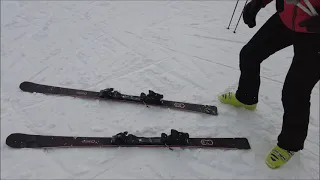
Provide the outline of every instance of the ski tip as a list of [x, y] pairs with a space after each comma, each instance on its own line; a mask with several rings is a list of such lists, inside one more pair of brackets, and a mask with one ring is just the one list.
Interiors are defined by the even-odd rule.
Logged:
[[17, 133], [13, 133], [9, 135], [6, 139], [6, 143], [9, 147], [14, 148], [21, 148], [25, 147], [27, 142], [31, 140], [29, 136], [27, 134]]
[[26, 91], [26, 89], [27, 89], [29, 85], [34, 84], [34, 83], [26, 81], [22, 82], [19, 86], [20, 89], [24, 91]]
[[10, 147], [15, 148], [19, 148], [20, 140], [19, 142], [20, 137], [19, 139], [19, 133], [12, 133], [14, 134], [10, 134], [6, 139], [6, 144]]

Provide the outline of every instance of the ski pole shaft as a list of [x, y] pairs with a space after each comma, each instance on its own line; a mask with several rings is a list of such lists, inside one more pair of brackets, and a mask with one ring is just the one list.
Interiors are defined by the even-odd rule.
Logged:
[[228, 30], [230, 28], [231, 22], [234, 16], [235, 11], [237, 7], [239, 0], [237, 0], [235, 7], [230, 20], [229, 24], [227, 28]]
[[[237, 30], [238, 25], [243, 14], [243, 10], [242, 11], [239, 17], [238, 21], [234, 30], [234, 33], [236, 33], [236, 28]], [[245, 4], [243, 9], [244, 9], [247, 4], [248, 0], [246, 0]]]

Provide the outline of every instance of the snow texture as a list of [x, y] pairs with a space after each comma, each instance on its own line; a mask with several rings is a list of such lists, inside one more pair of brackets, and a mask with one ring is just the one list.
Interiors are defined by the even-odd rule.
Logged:
[[[311, 100], [311, 110], [309, 131], [304, 150], [293, 157], [288, 164], [277, 170], [271, 170], [263, 163], [267, 154], [277, 141], [277, 137], [281, 129], [283, 109], [281, 101], [281, 92], [284, 80], [293, 56], [292, 46], [278, 52], [270, 57], [262, 64], [261, 71], [262, 80], [259, 107], [253, 112], [221, 104], [217, 99], [218, 94], [237, 87], [239, 75], [239, 53], [242, 47], [275, 11], [275, 4], [271, 3], [257, 15], [257, 27], [250, 29], [241, 20], [236, 33], [232, 33], [245, 1], [240, 1], [230, 30], [226, 29], [233, 11], [236, 1], [213, 1], [33, 1], [1, 1], [1, 179], [194, 179], [312, 179], [319, 179], [319, 83], [313, 90]], [[228, 137], [241, 136], [248, 137], [252, 150], [194, 149], [178, 149], [171, 151], [166, 148], [152, 149], [127, 148], [95, 149], [55, 149], [47, 150], [25, 149], [11, 149], [5, 143], [6, 137], [11, 133], [18, 132], [36, 134], [79, 136], [109, 136], [124, 131], [145, 136], [156, 136], [164, 132], [169, 133], [171, 127], [188, 133], [194, 137], [206, 136], [217, 137]], [[139, 94], [150, 89], [163, 94], [165, 99], [218, 105], [220, 115], [214, 116], [166, 109], [103, 101], [79, 99], [27, 93], [20, 90], [18, 85], [23, 81], [31, 81], [39, 83], [92, 90], [97, 90], [112, 87], [124, 93]]]

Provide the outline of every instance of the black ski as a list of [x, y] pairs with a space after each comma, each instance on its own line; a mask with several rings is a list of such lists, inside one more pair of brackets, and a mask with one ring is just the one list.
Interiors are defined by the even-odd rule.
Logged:
[[234, 149], [251, 149], [250, 145], [247, 139], [243, 137], [231, 138], [190, 138], [188, 133], [180, 132], [176, 130], [172, 129], [170, 135], [162, 133], [160, 137], [138, 137], [127, 132], [122, 132], [115, 135], [111, 137], [81, 137], [61, 136], [39, 135], [34, 135], [18, 133], [14, 133], [9, 135], [6, 140], [7, 145], [13, 148], [76, 148], [83, 147], [92, 148], [97, 147], [95, 148], [122, 147], [167, 147], [171, 148], [175, 147], [186, 148], [211, 148]]
[[162, 106], [164, 107], [177, 109], [189, 111], [198, 112], [213, 115], [218, 115], [217, 108], [216, 106], [210, 105], [195, 104], [191, 103], [181, 102], [175, 101], [163, 100], [163, 95], [154, 92], [149, 89], [149, 94], [142, 93], [138, 96], [123, 94], [117, 91], [112, 88], [104, 89], [99, 92], [68, 88], [48, 85], [38, 84], [31, 82], [22, 82], [20, 85], [20, 89], [23, 91], [33, 93], [38, 93], [59, 95], [63, 95], [77, 97], [91, 98], [108, 100], [112, 100], [137, 103], [148, 105]]

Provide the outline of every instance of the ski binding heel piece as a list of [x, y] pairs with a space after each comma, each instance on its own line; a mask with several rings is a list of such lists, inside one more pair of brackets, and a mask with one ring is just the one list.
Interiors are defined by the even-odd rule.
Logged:
[[188, 145], [190, 143], [189, 140], [189, 135], [188, 133], [180, 132], [174, 129], [171, 129], [171, 133], [168, 137], [168, 135], [164, 133], [161, 134], [161, 142], [166, 145]]
[[99, 93], [99, 97], [104, 98], [113, 99], [113, 98], [117, 99], [121, 99], [122, 98], [122, 94], [120, 92], [116, 91], [114, 91], [114, 88], [106, 88], [108, 89], [101, 90]]
[[162, 100], [163, 96], [162, 94], [156, 93], [154, 91], [150, 90], [149, 91], [148, 95], [144, 94], [146, 93], [141, 93], [140, 98], [140, 100], [146, 104], [150, 104], [161, 105], [163, 104]]
[[117, 134], [113, 136], [112, 135], [111, 143], [114, 145], [133, 145], [138, 143], [139, 141], [138, 137], [134, 135], [130, 134], [129, 135], [127, 131], [123, 132]]

